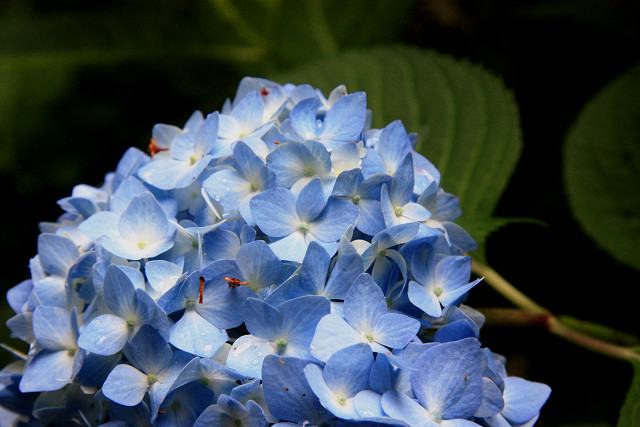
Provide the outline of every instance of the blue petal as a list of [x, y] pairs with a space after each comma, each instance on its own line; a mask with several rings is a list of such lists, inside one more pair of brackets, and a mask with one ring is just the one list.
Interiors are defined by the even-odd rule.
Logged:
[[323, 373], [327, 386], [332, 390], [344, 392], [345, 397], [353, 397], [360, 391], [369, 388], [369, 375], [374, 359], [370, 346], [365, 343], [359, 343], [336, 351], [327, 361]]
[[112, 264], [108, 267], [105, 275], [103, 289], [105, 301], [110, 310], [120, 317], [126, 317], [132, 315], [135, 311], [136, 302], [134, 286], [126, 273], [117, 266]]
[[282, 265], [279, 258], [275, 255], [271, 248], [263, 241], [255, 241], [243, 245], [238, 251], [236, 257], [236, 261], [240, 270], [242, 271], [244, 279], [249, 282], [249, 287], [256, 292], [260, 289], [268, 287], [276, 283], [282, 271]]
[[356, 330], [363, 333], [370, 333], [373, 329], [379, 317], [387, 313], [387, 305], [383, 294], [380, 288], [373, 280], [369, 274], [361, 273], [356, 279], [351, 286], [345, 298], [344, 311], [345, 320]]
[[314, 334], [317, 325], [321, 318], [330, 313], [330, 305], [329, 300], [324, 297], [320, 296], [309, 295], [296, 298], [282, 303], [278, 308], [282, 316], [282, 327], [280, 332], [291, 342], [308, 349]]
[[249, 298], [245, 303], [245, 324], [250, 334], [263, 339], [274, 341], [279, 338], [282, 333], [283, 325], [283, 319], [278, 309], [256, 298]]
[[148, 374], [157, 374], [162, 370], [170, 363], [172, 356], [172, 352], [169, 346], [160, 335], [158, 332], [148, 325], [144, 325], [138, 331], [125, 351], [125, 354], [130, 363]]
[[260, 379], [262, 371], [262, 363], [265, 356], [274, 352], [274, 347], [272, 341], [260, 338], [250, 335], [246, 335], [237, 339], [233, 344], [227, 359], [227, 366], [243, 374], [251, 377]]
[[353, 407], [353, 399], [349, 399], [339, 402], [335, 392], [328, 387], [323, 377], [323, 372], [321, 368], [314, 364], [308, 364], [303, 370], [306, 379], [310, 387], [319, 400], [323, 407], [330, 411], [334, 415], [340, 418], [347, 419], [352, 419], [359, 418]]
[[338, 257], [325, 287], [323, 295], [330, 299], [339, 300], [343, 301], [351, 285], [360, 274], [364, 272], [362, 257], [356, 253], [342, 255]]
[[327, 361], [331, 355], [340, 349], [363, 342], [364, 340], [360, 333], [355, 330], [341, 317], [335, 314], [328, 314], [319, 321], [312, 341], [310, 346], [311, 354], [319, 359], [323, 361]]
[[325, 206], [325, 200], [321, 182], [319, 178], [316, 177], [309, 182], [300, 192], [296, 201], [296, 210], [301, 221], [308, 223], [314, 220], [322, 211]]
[[330, 418], [311, 389], [305, 377], [303, 369], [310, 362], [299, 359], [288, 357], [267, 356], [264, 360], [262, 366], [262, 375], [265, 398], [272, 414], [282, 420], [288, 420], [300, 423], [307, 421], [318, 424]]
[[76, 346], [77, 337], [72, 328], [72, 324], [71, 313], [63, 309], [55, 307], [38, 306], [33, 314], [33, 333], [39, 344], [50, 350], [65, 350]]
[[402, 314], [396, 313], [386, 313], [379, 318], [372, 333], [376, 341], [388, 347], [394, 348], [404, 348], [416, 335], [420, 327], [420, 323], [416, 320]]
[[381, 405], [385, 413], [391, 417], [397, 419], [407, 422], [412, 426], [417, 426], [434, 427], [438, 425], [432, 421], [431, 415], [417, 402], [404, 394], [394, 390], [386, 392], [382, 397], [381, 401]]
[[411, 379], [412, 387], [417, 398], [424, 407], [430, 412], [439, 411], [444, 419], [450, 419], [459, 418], [468, 419], [475, 413], [482, 401], [482, 373], [486, 364], [486, 360], [481, 350], [479, 341], [474, 338], [469, 338], [462, 340], [448, 343], [440, 344], [430, 348], [416, 359]]
[[316, 112], [320, 105], [320, 101], [316, 98], [311, 98], [300, 101], [292, 110], [289, 117], [291, 126], [296, 133], [298, 135], [303, 139], [312, 139], [317, 135], [316, 116]]
[[309, 241], [304, 233], [300, 231], [294, 231], [289, 235], [279, 240], [273, 242], [269, 244], [270, 247], [273, 251], [281, 260], [285, 261], [302, 262], [309, 244]]
[[[328, 111], [325, 117], [322, 138], [338, 141], [353, 141], [358, 140], [363, 130], [366, 116], [366, 94], [363, 92], [357, 92], [345, 96], [339, 99]], [[328, 144], [328, 148], [333, 149], [340, 144]]]
[[250, 205], [253, 219], [261, 230], [270, 237], [282, 237], [290, 234], [297, 230], [301, 221], [296, 212], [296, 198], [290, 191], [283, 188], [275, 188], [256, 195], [251, 201]]
[[70, 268], [80, 255], [78, 250], [74, 242], [64, 237], [53, 234], [49, 234], [45, 233], [38, 236], [38, 256], [43, 269], [45, 273], [53, 275], [65, 276]]
[[72, 381], [75, 359], [67, 350], [60, 351], [42, 351], [32, 358], [26, 366], [19, 385], [19, 388], [22, 393], [58, 390]]
[[105, 356], [113, 355], [122, 349], [126, 343], [130, 332], [125, 319], [109, 314], [104, 314], [92, 320], [83, 330], [78, 339], [78, 346], [87, 351]]
[[141, 402], [149, 386], [148, 376], [129, 365], [122, 364], [116, 366], [107, 378], [102, 388], [102, 393], [111, 400], [119, 404], [126, 406], [134, 406]]
[[527, 422], [539, 414], [541, 408], [548, 398], [551, 392], [550, 387], [544, 384], [535, 382], [528, 381], [518, 377], [509, 377], [505, 379], [505, 388], [504, 393], [505, 407], [501, 414], [513, 423], [519, 424]]
[[309, 224], [309, 232], [321, 241], [328, 242], [333, 242], [338, 241], [350, 225], [354, 224], [359, 212], [358, 208], [353, 204], [344, 200], [334, 197], [330, 197], [322, 213]]
[[409, 281], [408, 297], [412, 304], [413, 304], [430, 316], [435, 317], [440, 317], [442, 314], [442, 310], [440, 301], [432, 289], [417, 282]]
[[127, 241], [136, 239], [141, 242], [152, 243], [167, 237], [168, 229], [168, 222], [165, 214], [155, 198], [151, 193], [147, 193], [133, 198], [127, 209], [123, 212], [118, 223], [118, 230], [121, 236], [126, 237]]
[[411, 201], [413, 194], [414, 181], [413, 174], [413, 161], [410, 153], [408, 153], [399, 164], [390, 187], [390, 198], [393, 205], [397, 206], [401, 206]]

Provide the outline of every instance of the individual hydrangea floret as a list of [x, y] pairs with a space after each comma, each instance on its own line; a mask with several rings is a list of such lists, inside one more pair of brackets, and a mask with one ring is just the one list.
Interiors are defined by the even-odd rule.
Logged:
[[235, 96], [212, 114], [193, 113], [182, 127], [160, 123], [152, 127], [148, 154], [132, 146], [99, 186], [80, 184], [57, 203], [64, 211], [56, 222], [41, 223], [36, 256], [29, 261], [30, 277], [7, 292], [7, 301], [15, 314], [6, 322], [12, 336], [28, 344], [27, 354], [7, 347], [17, 359], [0, 371], [0, 415], [27, 425], [187, 426], [444, 426], [485, 425], [493, 427], [533, 425], [551, 390], [546, 385], [507, 375], [504, 358], [480, 347], [482, 315], [463, 304], [468, 291], [481, 281], [471, 277], [471, 259], [464, 253], [477, 246], [469, 234], [455, 222], [462, 214], [458, 199], [441, 188], [440, 172], [416, 150], [418, 138], [398, 120], [376, 129], [365, 92], [349, 93], [343, 84], [326, 96], [311, 85], [280, 84], [251, 76], [241, 81]]

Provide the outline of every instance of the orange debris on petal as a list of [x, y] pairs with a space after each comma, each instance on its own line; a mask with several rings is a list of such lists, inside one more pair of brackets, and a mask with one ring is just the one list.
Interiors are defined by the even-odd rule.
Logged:
[[155, 143], [155, 141], [152, 137], [150, 140], [150, 143], [148, 147], [148, 151], [152, 157], [159, 152], [169, 150], [166, 148], [162, 148], [158, 146]]

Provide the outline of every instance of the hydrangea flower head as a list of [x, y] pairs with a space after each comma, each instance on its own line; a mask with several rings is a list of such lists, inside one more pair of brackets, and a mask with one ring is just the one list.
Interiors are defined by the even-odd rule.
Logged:
[[365, 92], [349, 93], [344, 85], [334, 89], [328, 97], [309, 85], [280, 84], [259, 78], [244, 78], [233, 100], [228, 100], [219, 112], [193, 114], [183, 127], [156, 123], [148, 153], [130, 147], [100, 188], [81, 184], [58, 203], [65, 213], [38, 238], [38, 253], [29, 264], [31, 277], [8, 291], [7, 299], [15, 314], [7, 323], [12, 335], [28, 343], [30, 350], [0, 372], [0, 404], [28, 424], [236, 426], [387, 425], [403, 426], [528, 425], [534, 423], [551, 390], [546, 385], [507, 375], [503, 359], [480, 346], [481, 315], [463, 304], [468, 291], [481, 281], [471, 279], [469, 257], [460, 253], [476, 246], [472, 238], [454, 222], [461, 214], [457, 198], [440, 188], [440, 175], [435, 166], [413, 149], [416, 139], [398, 119], [381, 129], [370, 128]]

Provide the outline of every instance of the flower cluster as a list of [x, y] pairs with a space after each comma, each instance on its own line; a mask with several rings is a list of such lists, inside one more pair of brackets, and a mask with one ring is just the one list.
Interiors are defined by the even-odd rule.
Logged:
[[35, 256], [30, 263], [31, 278], [10, 289], [6, 298], [16, 314], [6, 323], [13, 335], [29, 344], [28, 355], [15, 351], [16, 361], [0, 370], [0, 405], [31, 426], [72, 420], [79, 425], [236, 426], [296, 425], [507, 426], [533, 425], [551, 390], [545, 385], [506, 375], [504, 358], [482, 347], [478, 339], [484, 316], [461, 303], [479, 280], [471, 280], [471, 259], [463, 253], [475, 248], [475, 241], [454, 221], [461, 215], [457, 198], [441, 189], [439, 171], [413, 148], [418, 138], [397, 121], [373, 130], [364, 92], [349, 93], [340, 85], [327, 97], [309, 85], [281, 85], [263, 79], [243, 78], [234, 99], [212, 114], [194, 113], [183, 128], [160, 123], [153, 127], [149, 155], [131, 147], [99, 188], [79, 184], [58, 204], [65, 212], [56, 223], [42, 223]]

